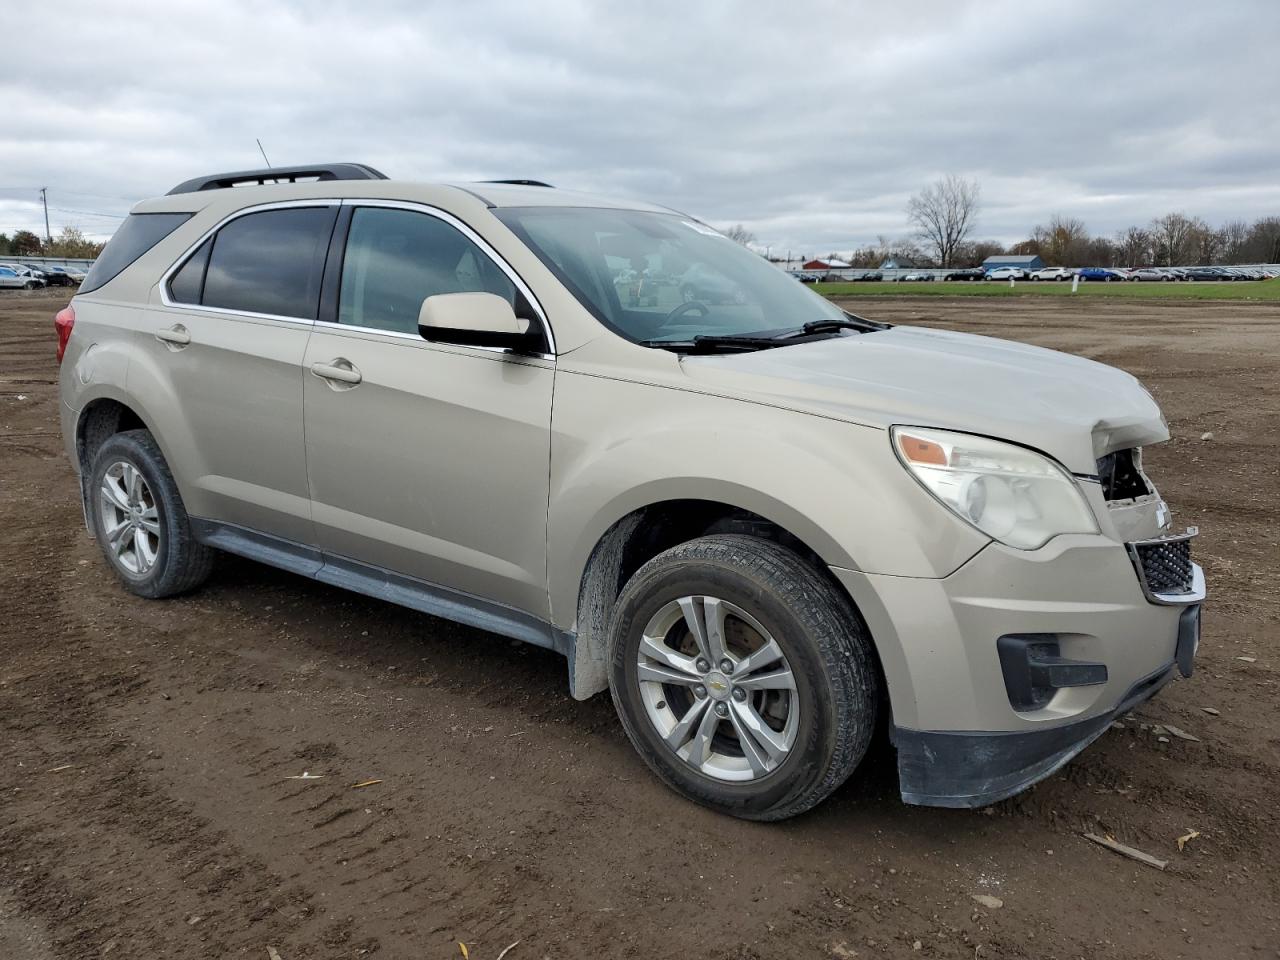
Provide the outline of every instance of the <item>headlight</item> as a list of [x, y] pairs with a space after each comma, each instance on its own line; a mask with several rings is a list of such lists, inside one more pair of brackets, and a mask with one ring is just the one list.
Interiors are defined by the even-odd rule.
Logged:
[[912, 427], [895, 427], [890, 431], [896, 455], [917, 480], [947, 508], [992, 538], [1018, 549], [1036, 549], [1058, 534], [1098, 532], [1096, 521], [1073, 477], [1057, 463], [1024, 447], [966, 434]]

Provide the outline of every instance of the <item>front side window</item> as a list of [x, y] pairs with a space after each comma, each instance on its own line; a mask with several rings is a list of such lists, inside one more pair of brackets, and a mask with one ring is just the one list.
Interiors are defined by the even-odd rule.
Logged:
[[[209, 307], [300, 319], [313, 320], [316, 316], [325, 257], [336, 215], [337, 207], [304, 207], [261, 211], [241, 216], [218, 230], [209, 253], [200, 303]], [[189, 289], [188, 281], [181, 276], [183, 286]]]
[[518, 235], [591, 313], [616, 332], [636, 342], [685, 341], [697, 336], [765, 335], [793, 330], [810, 321], [844, 319], [842, 311], [757, 255], [702, 224], [672, 214], [627, 210], [546, 206], [498, 209], [493, 212]]
[[528, 307], [512, 281], [485, 252], [453, 226], [434, 216], [396, 208], [360, 207], [353, 212], [344, 255], [338, 311], [338, 323], [402, 333], [417, 333], [419, 312], [424, 298], [439, 294], [488, 291], [511, 302], [518, 315], [528, 316]]

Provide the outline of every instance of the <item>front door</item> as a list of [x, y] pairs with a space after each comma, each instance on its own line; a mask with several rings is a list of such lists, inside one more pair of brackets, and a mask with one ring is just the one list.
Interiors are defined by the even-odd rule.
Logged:
[[498, 293], [522, 308], [528, 304], [507, 272], [460, 226], [425, 210], [358, 205], [350, 214], [336, 304], [330, 321], [316, 324], [304, 357], [305, 441], [312, 507], [319, 545], [324, 552], [513, 607], [547, 620], [546, 537], [553, 360], [480, 348], [426, 342], [416, 331], [421, 301], [434, 294], [475, 291]]

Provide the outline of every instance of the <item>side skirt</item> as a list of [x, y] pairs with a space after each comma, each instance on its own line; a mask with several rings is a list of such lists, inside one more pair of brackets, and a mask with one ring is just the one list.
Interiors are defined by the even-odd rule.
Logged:
[[453, 589], [406, 576], [372, 565], [325, 553], [315, 548], [230, 524], [192, 518], [191, 525], [197, 540], [217, 549], [415, 610], [559, 652], [574, 663], [575, 637], [528, 613]]

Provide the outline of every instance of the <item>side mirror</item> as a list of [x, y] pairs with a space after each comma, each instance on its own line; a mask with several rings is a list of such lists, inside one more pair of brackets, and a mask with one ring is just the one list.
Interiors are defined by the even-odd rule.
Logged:
[[418, 324], [420, 334], [425, 340], [463, 345], [525, 349], [529, 348], [529, 320], [516, 317], [512, 306], [507, 300], [494, 294], [481, 292], [466, 292], [429, 296], [421, 304]]

